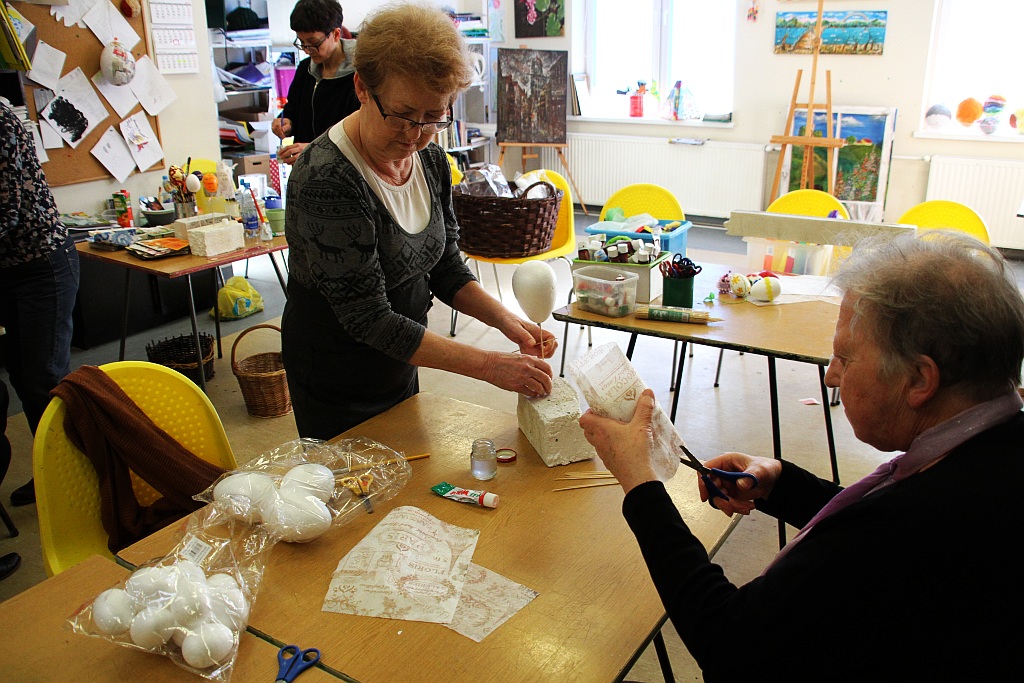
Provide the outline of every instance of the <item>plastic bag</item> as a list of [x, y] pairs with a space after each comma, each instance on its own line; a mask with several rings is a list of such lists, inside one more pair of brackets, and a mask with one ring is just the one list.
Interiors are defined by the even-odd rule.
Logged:
[[465, 194], [475, 196], [488, 196], [509, 197], [513, 196], [503, 172], [499, 166], [492, 164], [487, 164], [479, 168], [468, 170], [459, 186]]
[[517, 196], [529, 189], [526, 198], [531, 199], [544, 199], [550, 196], [548, 189], [542, 186], [537, 186], [530, 189], [536, 182], [547, 182], [553, 184], [544, 169], [537, 169], [524, 174], [517, 173], [514, 182], [517, 188], [516, 193]]
[[[246, 278], [239, 276], [233, 276], [227, 280], [225, 284], [218, 292], [217, 302], [220, 318], [224, 320], [230, 320], [239, 319], [263, 311], [264, 305], [262, 297]], [[209, 315], [214, 316], [214, 312], [212, 308]]]
[[206, 507], [191, 517], [182, 538], [174, 550], [162, 559], [139, 568], [122, 584], [102, 592], [68, 619], [75, 632], [107, 640], [122, 646], [168, 656], [179, 666], [206, 679], [224, 683], [229, 680], [242, 634], [262, 580], [267, 557], [276, 540], [262, 529], [237, 521], [223, 509], [215, 505]]
[[244, 467], [225, 474], [206, 490], [195, 496], [197, 500], [217, 503], [238, 520], [263, 527], [276, 538], [289, 542], [307, 542], [318, 538], [332, 526], [340, 526], [358, 515], [372, 513], [376, 505], [393, 497], [411, 478], [411, 469], [404, 455], [370, 439], [354, 438], [329, 444], [315, 439], [298, 439], [274, 448], [248, 463]]
[[[574, 380], [584, 396], [590, 408], [598, 415], [625, 421], [631, 421], [641, 394], [647, 387], [619, 347], [613, 341], [595, 348], [571, 362], [569, 368]], [[678, 468], [682, 441], [669, 418], [660, 406], [656, 406], [653, 421], [654, 451], [652, 455], [652, 465], [656, 475], [663, 481], [671, 480]]]

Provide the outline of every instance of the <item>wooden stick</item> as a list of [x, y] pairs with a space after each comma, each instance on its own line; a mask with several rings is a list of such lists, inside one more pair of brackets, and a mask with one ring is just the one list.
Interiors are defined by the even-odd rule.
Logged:
[[602, 479], [615, 478], [609, 473], [578, 473], [574, 474], [567, 474], [556, 479], [560, 480], [574, 480], [597, 479]]
[[640, 319], [647, 319], [674, 322], [702, 324], [721, 321], [723, 319], [713, 317], [706, 311], [683, 308], [660, 306], [651, 306], [644, 304], [638, 304], [635, 309], [635, 318]]
[[[349, 468], [343, 468], [332, 470], [335, 474], [342, 474], [367, 469], [379, 465], [390, 465], [395, 463], [395, 460], [389, 460], [382, 463], [366, 463], [358, 464]], [[427, 458], [431, 455], [428, 453], [415, 455], [406, 457], [406, 461], [418, 460], [419, 459]]]
[[563, 491], [586, 488], [613, 485], [617, 485], [619, 481], [602, 481], [600, 482], [590, 483], [581, 485], [559, 488], [553, 489], [554, 492]]

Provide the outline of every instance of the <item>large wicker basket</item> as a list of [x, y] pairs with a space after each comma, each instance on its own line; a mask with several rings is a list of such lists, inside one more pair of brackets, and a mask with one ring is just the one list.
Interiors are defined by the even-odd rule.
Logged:
[[[476, 196], [461, 193], [458, 188], [453, 188], [453, 200], [455, 212], [460, 228], [459, 248], [466, 254], [491, 258], [518, 258], [536, 255], [549, 250], [559, 214], [559, 207], [564, 193], [546, 181], [538, 181], [515, 197]], [[525, 196], [537, 185], [544, 185], [549, 191], [549, 197], [529, 199]]]
[[248, 413], [253, 416], [265, 418], [282, 416], [292, 412], [292, 407], [281, 352], [268, 352], [255, 354], [236, 362], [236, 350], [243, 337], [256, 329], [267, 328], [281, 332], [279, 327], [267, 324], [260, 324], [248, 328], [239, 334], [232, 345], [231, 356], [232, 371], [238, 380]]
[[[151, 362], [160, 364], [180, 372], [197, 384], [200, 380], [196, 358], [195, 339], [192, 335], [180, 335], [172, 338], [168, 338], [158, 342], [150, 342], [146, 347], [147, 359]], [[200, 333], [200, 347], [203, 359], [203, 368], [206, 380], [212, 379], [214, 375], [214, 352], [215, 340], [213, 336], [205, 333]]]

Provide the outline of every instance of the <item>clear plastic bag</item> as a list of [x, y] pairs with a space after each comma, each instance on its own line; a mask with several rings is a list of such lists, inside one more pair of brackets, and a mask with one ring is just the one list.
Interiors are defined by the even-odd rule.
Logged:
[[103, 591], [68, 619], [75, 632], [107, 640], [122, 646], [168, 656], [179, 666], [206, 679], [227, 683], [237, 655], [239, 643], [262, 580], [267, 557], [276, 540], [261, 528], [243, 523], [216, 506], [208, 506], [190, 517], [188, 526], [175, 549], [165, 557], [139, 568], [120, 586]]
[[502, 170], [499, 166], [492, 164], [487, 164], [482, 167], [468, 170], [459, 186], [463, 193], [473, 196], [485, 196], [512, 197], [513, 193], [510, 188]]
[[307, 542], [318, 538], [332, 526], [345, 524], [357, 515], [372, 513], [375, 505], [392, 498], [410, 480], [411, 469], [404, 455], [370, 439], [354, 438], [331, 443], [313, 439], [298, 439], [281, 445], [259, 456], [241, 468], [225, 474], [194, 498], [221, 506], [228, 514], [245, 523], [262, 525], [275, 538], [289, 542]]

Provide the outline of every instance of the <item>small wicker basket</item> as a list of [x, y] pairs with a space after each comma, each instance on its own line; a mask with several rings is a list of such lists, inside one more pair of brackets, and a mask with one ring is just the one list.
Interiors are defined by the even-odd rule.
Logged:
[[[200, 383], [196, 360], [195, 341], [193, 335], [180, 335], [172, 338], [168, 338], [158, 342], [150, 342], [146, 347], [147, 359], [151, 362], [160, 364], [180, 372], [197, 384]], [[202, 352], [204, 373], [206, 381], [212, 379], [215, 373], [214, 366], [214, 352], [215, 340], [213, 336], [205, 333], [200, 333], [200, 348]]]
[[[492, 258], [518, 258], [540, 254], [550, 249], [562, 199], [564, 193], [546, 181], [538, 181], [514, 197], [477, 196], [461, 193], [457, 187], [453, 189], [453, 201], [455, 213], [460, 227], [459, 243], [461, 251], [470, 255]], [[549, 197], [530, 199], [526, 197], [530, 190], [537, 185], [545, 186], [549, 193]]]
[[239, 334], [232, 345], [231, 356], [232, 371], [238, 380], [248, 413], [256, 417], [266, 418], [283, 416], [291, 412], [292, 408], [281, 352], [267, 352], [255, 354], [236, 362], [236, 350], [243, 337], [256, 329], [267, 328], [281, 332], [279, 327], [267, 324], [260, 324], [248, 328]]

